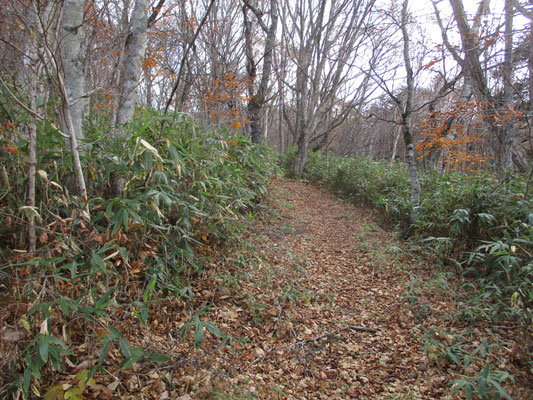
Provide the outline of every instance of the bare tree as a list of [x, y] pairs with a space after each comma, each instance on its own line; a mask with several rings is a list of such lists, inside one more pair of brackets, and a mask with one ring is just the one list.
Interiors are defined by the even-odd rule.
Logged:
[[[248, 118], [250, 120], [251, 138], [254, 143], [261, 143], [263, 136], [263, 129], [262, 114], [263, 108], [267, 100], [267, 91], [271, 75], [278, 20], [278, 4], [277, 0], [270, 0], [270, 8], [268, 14], [270, 18], [270, 26], [267, 26], [263, 20], [264, 12], [259, 10], [248, 1], [244, 0], [243, 15], [245, 44], [247, 63], [248, 85], [250, 99], [247, 104]], [[252, 41], [252, 25], [248, 15], [248, 10], [251, 10], [255, 16], [259, 25], [266, 35], [264, 49], [262, 58], [262, 71], [259, 85], [255, 89], [255, 83], [257, 72], [257, 63], [254, 56], [254, 51]]]
[[288, 42], [288, 56], [294, 68], [292, 82], [285, 82], [291, 91], [294, 113], [284, 112], [285, 121], [298, 147], [292, 171], [296, 175], [300, 177], [307, 162], [310, 141], [321, 132], [326, 135], [345, 120], [353, 106], [352, 102], [340, 101], [341, 96], [352, 97], [350, 82], [354, 80], [354, 71], [348, 68], [355, 58], [365, 42], [365, 29], [375, 0], [326, 0], [312, 1], [299, 0], [287, 6], [288, 19], [284, 23], [284, 40]]
[[[450, 0], [454, 17], [460, 34], [464, 59], [460, 61], [466, 73], [471, 80], [474, 94], [478, 100], [484, 103], [482, 115], [487, 129], [490, 133], [490, 138], [493, 166], [496, 170], [500, 169], [507, 171], [511, 166], [512, 147], [515, 127], [515, 117], [506, 110], [512, 111], [512, 103], [513, 91], [512, 86], [513, 66], [512, 62], [513, 52], [513, 23], [514, 7], [513, 2], [509, 0], [505, 2], [505, 41], [504, 60], [502, 65], [503, 83], [503, 95], [501, 100], [497, 101], [491, 92], [481, 60], [481, 49], [476, 31], [469, 25], [463, 4], [461, 0]], [[482, 5], [488, 8], [488, 0], [483, 0]], [[506, 115], [501, 119], [502, 111]]]
[[[381, 47], [388, 41], [387, 45], [393, 54], [396, 47], [394, 43], [397, 29], [401, 35], [401, 58], [405, 72], [403, 89], [397, 93], [390, 87], [391, 83], [398, 79], [396, 76], [399, 72], [393, 62], [381, 72], [371, 67], [373, 78], [384, 92], [388, 95], [397, 108], [400, 121], [389, 120], [397, 123], [400, 127], [405, 147], [405, 159], [409, 172], [411, 191], [411, 205], [410, 224], [404, 234], [409, 234], [412, 226], [417, 222], [419, 211], [420, 195], [421, 191], [415, 154], [415, 146], [411, 123], [412, 116], [414, 111], [415, 89], [415, 74], [412, 64], [412, 60], [410, 34], [408, 28], [410, 18], [408, 13], [409, 1], [403, 0], [400, 12], [400, 20], [396, 16], [398, 12], [395, 3], [391, 3], [391, 10], [385, 10], [384, 14], [389, 21], [385, 22], [385, 42], [379, 41]], [[418, 67], [417, 74], [422, 69]], [[395, 139], [394, 147], [398, 144]]]
[[404, 0], [401, 12], [401, 28], [403, 43], [403, 56], [406, 72], [406, 90], [407, 94], [404, 103], [393, 95], [393, 99], [401, 110], [401, 125], [404, 142], [406, 149], [406, 161], [409, 172], [411, 188], [411, 203], [412, 209], [410, 217], [410, 223], [415, 224], [418, 220], [420, 197], [420, 187], [416, 162], [413, 137], [411, 130], [411, 116], [413, 111], [414, 83], [413, 69], [411, 64], [410, 43], [409, 35], [407, 27], [408, 21], [408, 0]]

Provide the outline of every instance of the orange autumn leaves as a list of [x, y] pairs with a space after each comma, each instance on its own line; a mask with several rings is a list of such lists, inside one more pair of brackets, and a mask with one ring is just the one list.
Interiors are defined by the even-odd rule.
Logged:
[[230, 73], [222, 78], [215, 78], [212, 89], [208, 91], [206, 95], [203, 99], [206, 103], [210, 119], [216, 121], [229, 123], [235, 132], [239, 131], [245, 124], [251, 122], [243, 116], [243, 111], [238, 108], [238, 104], [249, 101], [250, 97], [243, 94], [246, 89], [246, 82], [242, 80], [238, 80], [235, 73]]
[[[447, 110], [437, 110], [430, 113], [427, 119], [421, 121], [421, 139], [416, 147], [420, 158], [428, 157], [435, 152], [439, 152], [444, 156], [443, 163], [450, 169], [473, 171], [477, 169], [490, 159], [481, 152], [481, 147], [474, 145], [484, 139], [476, 133], [483, 131], [483, 112], [486, 108], [485, 104], [476, 101], [462, 102], [457, 101]], [[516, 121], [524, 114], [509, 105], [508, 109], [500, 110], [497, 115], [490, 115], [496, 126], [502, 126], [512, 120]]]

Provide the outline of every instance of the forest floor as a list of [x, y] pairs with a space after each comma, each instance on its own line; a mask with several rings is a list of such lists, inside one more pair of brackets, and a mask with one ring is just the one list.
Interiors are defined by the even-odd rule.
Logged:
[[[269, 198], [262, 211], [252, 219], [245, 243], [224, 259], [214, 259], [199, 277], [189, 282], [195, 300], [185, 306], [183, 301], [163, 302], [151, 306], [148, 332], [121, 327], [131, 342], [169, 355], [172, 361], [161, 365], [140, 362], [127, 371], [121, 371], [108, 364], [107, 371], [112, 373], [97, 380], [86, 392], [87, 397], [106, 398], [171, 399], [445, 399], [464, 398], [464, 393], [451, 393], [451, 384], [461, 370], [441, 356], [445, 349], [428, 344], [426, 331], [433, 327], [448, 331], [463, 329], [450, 317], [458, 306], [454, 301], [455, 283], [451, 274], [444, 276], [433, 268], [432, 257], [397, 239], [397, 235], [385, 228], [371, 210], [345, 202], [317, 186], [290, 180], [277, 180], [272, 183]], [[517, 331], [492, 327], [493, 339], [507, 343], [495, 352], [501, 355], [498, 367], [512, 371], [516, 381], [509, 389], [514, 399], [533, 398], [533, 388], [525, 367], [518, 369], [515, 360]], [[452, 348], [455, 338], [438, 332], [433, 339]], [[488, 326], [474, 326], [473, 342], [479, 344]], [[218, 331], [200, 322], [210, 322], [224, 333], [222, 338], [209, 332]], [[189, 322], [190, 332], [181, 339], [179, 328]], [[471, 368], [475, 375], [484, 367], [473, 362]], [[88, 357], [85, 365], [90, 366], [97, 353]], [[193, 335], [202, 343], [194, 349]], [[196, 310], [196, 320], [189, 310]]]

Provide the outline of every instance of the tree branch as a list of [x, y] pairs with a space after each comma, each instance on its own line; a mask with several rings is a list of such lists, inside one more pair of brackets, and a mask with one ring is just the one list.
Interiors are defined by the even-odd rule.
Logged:
[[156, 21], [157, 23], [156, 19], [160, 12], [166, 0], [159, 0], [159, 3], [152, 9], [153, 11], [147, 21], [147, 27], [150, 28]]

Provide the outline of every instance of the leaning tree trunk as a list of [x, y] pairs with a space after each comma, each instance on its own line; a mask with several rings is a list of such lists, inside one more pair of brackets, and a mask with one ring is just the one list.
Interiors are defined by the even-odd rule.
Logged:
[[[65, 0], [63, 6], [63, 13], [60, 31], [60, 47], [64, 73], [64, 84], [69, 103], [72, 120], [72, 127], [77, 138], [83, 138], [83, 133], [82, 126], [85, 101], [83, 98], [85, 82], [82, 64], [80, 58], [81, 44], [83, 36], [83, 28], [82, 30], [84, 12], [85, 0]], [[66, 130], [66, 123], [64, 123], [64, 130]]]
[[147, 43], [147, 30], [148, 26], [146, 10], [149, 4], [149, 0], [136, 0], [130, 25], [130, 31], [126, 40], [126, 45], [125, 72], [123, 77], [116, 123], [119, 125], [128, 122], [133, 118], [137, 97], [137, 90], [142, 69], [142, 62], [145, 55]]
[[78, 141], [75, 132], [71, 110], [71, 106], [65, 83], [59, 66], [55, 61], [55, 59], [51, 53], [49, 48], [45, 46], [45, 54], [47, 59], [54, 60], [55, 72], [61, 99], [61, 105], [62, 117], [66, 128], [66, 132], [70, 146], [71, 153], [73, 161], [73, 165], [77, 188], [81, 199], [81, 215], [82, 219], [88, 222], [91, 220], [86, 185], [80, 158]]

